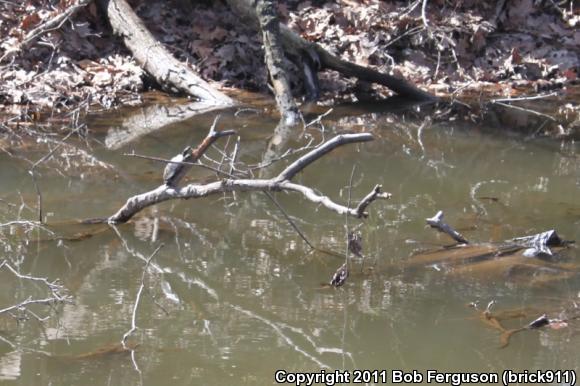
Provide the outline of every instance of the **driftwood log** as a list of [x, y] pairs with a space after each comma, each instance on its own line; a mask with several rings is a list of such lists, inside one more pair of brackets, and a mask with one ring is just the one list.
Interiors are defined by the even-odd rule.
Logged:
[[[389, 199], [390, 194], [381, 192], [381, 185], [376, 185], [372, 190], [356, 207], [352, 208], [336, 203], [326, 196], [320, 194], [310, 187], [295, 183], [291, 181], [293, 177], [314, 162], [337, 147], [347, 144], [371, 141], [374, 137], [369, 133], [338, 135], [322, 144], [296, 160], [275, 177], [267, 179], [237, 179], [230, 176], [221, 180], [205, 184], [192, 183], [181, 187], [170, 187], [164, 184], [152, 190], [129, 198], [124, 206], [106, 220], [110, 223], [122, 223], [127, 221], [140, 211], [150, 206], [172, 199], [185, 199], [198, 198], [220, 193], [242, 191], [264, 191], [268, 192], [277, 191], [296, 192], [301, 194], [310, 201], [343, 215], [347, 214], [357, 218], [367, 217], [366, 208], [377, 199]], [[208, 142], [206, 138], [202, 143]]]
[[210, 101], [219, 106], [228, 106], [234, 104], [233, 100], [226, 95], [215, 89], [208, 83], [202, 79], [185, 64], [176, 59], [163, 46], [147, 29], [140, 19], [125, 0], [98, 0], [99, 4], [105, 11], [114, 33], [122, 38], [126, 46], [132, 53], [136, 60], [150, 76], [152, 76], [161, 87], [170, 92], [177, 92], [196, 97], [204, 101]]

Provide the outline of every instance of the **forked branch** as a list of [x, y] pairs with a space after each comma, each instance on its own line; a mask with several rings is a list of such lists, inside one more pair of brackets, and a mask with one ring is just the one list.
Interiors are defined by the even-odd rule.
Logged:
[[[193, 183], [182, 187], [173, 187], [162, 185], [153, 190], [129, 198], [123, 207], [106, 220], [110, 223], [122, 223], [127, 221], [137, 213], [147, 207], [172, 199], [187, 199], [205, 197], [213, 194], [230, 192], [267, 191], [292, 191], [300, 193], [307, 199], [323, 206], [340, 214], [346, 214], [359, 218], [368, 216], [365, 210], [372, 201], [380, 198], [385, 199], [391, 196], [387, 193], [381, 193], [379, 184], [356, 207], [352, 208], [336, 203], [326, 196], [322, 195], [311, 188], [291, 181], [294, 176], [309, 165], [334, 149], [345, 144], [370, 141], [374, 137], [369, 133], [360, 133], [356, 134], [340, 134], [299, 158], [275, 177], [268, 179], [238, 179], [230, 177], [206, 184], [197, 184]], [[211, 130], [208, 136], [212, 135]]]

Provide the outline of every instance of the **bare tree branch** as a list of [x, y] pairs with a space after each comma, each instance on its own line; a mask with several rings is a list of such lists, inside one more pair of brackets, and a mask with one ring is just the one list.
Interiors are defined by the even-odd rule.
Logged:
[[382, 186], [377, 184], [370, 193], [361, 200], [356, 209], [357, 215], [359, 218], [368, 216], [365, 212], [366, 208], [374, 201], [379, 198], [382, 199], [390, 199], [392, 195], [387, 192], [381, 192]]
[[27, 306], [35, 304], [49, 305], [50, 306], [60, 303], [70, 302], [72, 297], [62, 292], [64, 287], [58, 283], [58, 280], [50, 281], [48, 279], [34, 276], [21, 274], [6, 261], [5, 260], [0, 263], [0, 269], [5, 268], [18, 278], [23, 280], [27, 280], [33, 282], [39, 282], [45, 285], [51, 291], [51, 296], [43, 299], [34, 299], [31, 297], [14, 305], [0, 309], [0, 314], [8, 313], [15, 310], [25, 310], [39, 320], [42, 321], [46, 319], [38, 317], [37, 315], [26, 309]]
[[[286, 168], [276, 177], [269, 179], [238, 179], [228, 178], [202, 185], [198, 184], [191, 184], [181, 187], [170, 187], [162, 185], [153, 190], [129, 198], [123, 207], [106, 220], [110, 223], [121, 223], [127, 221], [138, 212], [149, 206], [173, 199], [186, 199], [203, 197], [218, 193], [241, 191], [294, 191], [300, 193], [310, 201], [321, 204], [327, 208], [341, 214], [346, 214], [356, 217], [365, 217], [364, 209], [375, 199], [381, 197], [378, 193], [368, 198], [362, 207], [362, 210], [358, 210], [361, 204], [355, 210], [336, 203], [327, 197], [316, 193], [313, 189], [290, 181], [294, 176], [316, 160], [338, 147], [348, 143], [365, 142], [374, 139], [370, 133], [359, 133], [357, 134], [343, 134], [335, 137], [304, 155]], [[198, 149], [202, 148], [204, 152], [208, 148], [200, 145]], [[211, 136], [211, 132], [203, 142], [204, 144]]]
[[362, 133], [358, 134], [348, 134], [338, 135], [298, 159], [279, 174], [277, 178], [279, 181], [290, 180], [299, 172], [311, 163], [315, 161], [339, 146], [346, 144], [358, 142], [365, 142], [373, 140], [373, 136], [369, 133]]

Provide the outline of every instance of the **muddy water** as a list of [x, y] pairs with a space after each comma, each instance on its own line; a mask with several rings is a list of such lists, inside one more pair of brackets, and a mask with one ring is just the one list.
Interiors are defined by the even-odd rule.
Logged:
[[[373, 203], [367, 221], [348, 220], [363, 234], [365, 260], [353, 259], [351, 275], [344, 287], [334, 290], [323, 286], [343, 260], [319, 252], [312, 253], [264, 194], [238, 194], [162, 204], [143, 212], [134, 222], [114, 228], [72, 225], [65, 220], [111, 215], [129, 196], [158, 186], [163, 167], [153, 161], [123, 156], [124, 151], [167, 158], [202, 139], [215, 115], [210, 114], [149, 133], [115, 150], [106, 147], [112, 124], [123, 116], [94, 117], [89, 138], [72, 137], [67, 141], [77, 149], [89, 150], [102, 163], [87, 169], [59, 155], [37, 171], [49, 231], [10, 226], [0, 228], [1, 255], [24, 273], [60, 280], [75, 302], [57, 307], [58, 312], [42, 323], [30, 317], [17, 323], [13, 316], [0, 316], [0, 384], [40, 385], [107, 384], [113, 385], [146, 384], [265, 385], [274, 383], [274, 371], [318, 371], [322, 368], [392, 370], [482, 371], [501, 374], [505, 370], [565, 369], [579, 371], [580, 339], [578, 322], [559, 330], [525, 331], [512, 337], [509, 346], [500, 350], [500, 332], [481, 322], [477, 312], [465, 305], [475, 301], [482, 310], [493, 299], [497, 311], [525, 307], [533, 309], [521, 318], [503, 321], [508, 329], [520, 327], [547, 311], [553, 317], [580, 297], [578, 276], [549, 280], [538, 285], [510, 277], [509, 271], [473, 270], [461, 275], [434, 266], [400, 269], [414, 254], [451, 243], [447, 237], [425, 227], [425, 219], [443, 209], [447, 220], [473, 242], [494, 242], [555, 228], [563, 238], [580, 240], [580, 148], [575, 144], [533, 139], [456, 124], [423, 126], [420, 121], [358, 110], [349, 115], [343, 110], [326, 120], [324, 135], [368, 129], [376, 136], [375, 142], [341, 148], [307, 168], [296, 181], [313, 186], [339, 202], [347, 202], [347, 186], [354, 164], [353, 201], [362, 198], [377, 182], [394, 195], [390, 201]], [[36, 217], [36, 197], [25, 159], [36, 160], [46, 153], [45, 148], [12, 148], [13, 157], [0, 152], [0, 223]], [[323, 249], [343, 252], [345, 219], [292, 194], [275, 195], [309, 240]], [[248, 164], [259, 162], [275, 121], [247, 112], [236, 117], [226, 112], [219, 126], [240, 128], [240, 159]], [[0, 272], [0, 309], [26, 299], [47, 296], [44, 285], [17, 279], [3, 268]], [[139, 344], [132, 357], [111, 347], [131, 328], [131, 317], [145, 261], [161, 242], [164, 246], [151, 262], [136, 319], [138, 329], [129, 340]], [[572, 266], [580, 257], [576, 246], [559, 256]], [[200, 169], [191, 171], [190, 179], [211, 180], [212, 173]], [[41, 317], [50, 314], [43, 306], [32, 309]], [[320, 141], [319, 127], [305, 133]], [[279, 171], [284, 162], [272, 167]]]

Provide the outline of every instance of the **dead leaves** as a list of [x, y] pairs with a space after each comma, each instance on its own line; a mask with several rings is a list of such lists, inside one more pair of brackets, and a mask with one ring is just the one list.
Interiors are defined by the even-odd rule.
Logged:
[[[537, 85], [538, 90], [551, 89], [578, 81], [580, 32], [574, 29], [580, 17], [576, 8], [526, 0], [509, 1], [498, 14], [495, 5], [485, 2], [465, 1], [444, 8], [450, 2], [427, 2], [428, 27], [421, 18], [421, 7], [407, 1], [386, 2], [377, 0], [329, 0], [325, 1], [291, 1], [278, 6], [283, 20], [307, 40], [314, 41], [346, 60], [391, 74], [398, 74], [419, 85], [443, 92], [455, 89], [469, 90], [466, 85], [485, 87], [486, 82], [499, 83], [494, 89], [503, 95], [518, 94], [513, 85]], [[121, 102], [116, 94], [131, 93], [143, 89], [142, 73], [116, 41], [111, 40], [95, 6], [91, 4], [57, 29], [50, 32], [15, 63], [18, 70], [7, 68], [0, 69], [0, 79], [6, 80], [0, 87], [0, 103], [33, 103], [48, 107], [64, 101], [69, 105], [91, 94], [106, 107]], [[136, 8], [150, 30], [180, 59], [189, 63], [205, 78], [220, 82], [224, 85], [263, 91], [267, 90], [268, 77], [264, 64], [260, 36], [250, 29], [223, 3], [216, 2], [196, 4], [193, 11], [181, 9], [172, 2], [142, 2]], [[48, 0], [0, 3], [0, 49], [7, 51], [18, 45], [25, 34], [71, 5], [75, 0], [60, 1], [54, 8]], [[320, 83], [328, 103], [344, 100], [357, 100], [360, 95], [356, 82], [331, 72], [320, 73]], [[389, 90], [373, 85], [367, 94], [382, 97], [388, 95]], [[302, 82], [298, 75], [293, 81], [298, 88]]]

